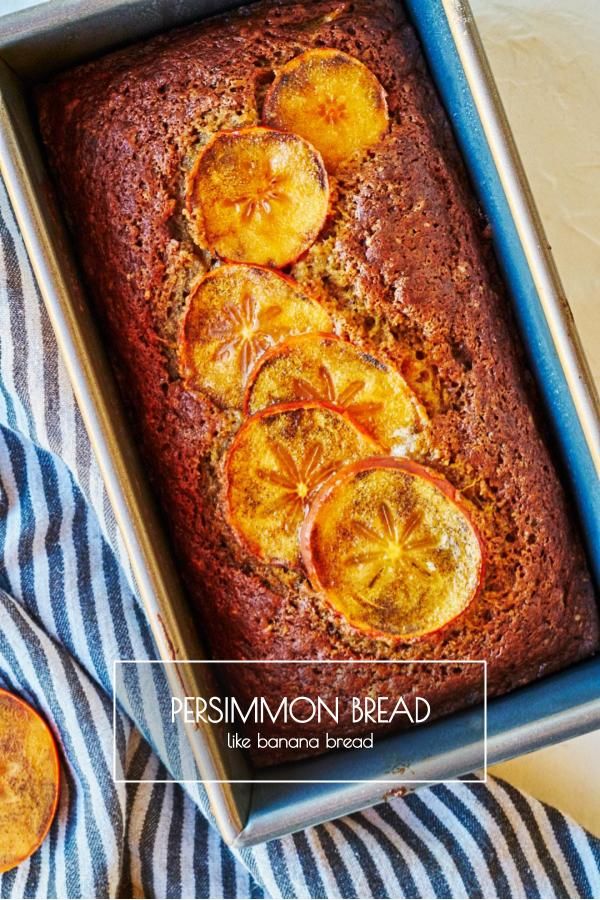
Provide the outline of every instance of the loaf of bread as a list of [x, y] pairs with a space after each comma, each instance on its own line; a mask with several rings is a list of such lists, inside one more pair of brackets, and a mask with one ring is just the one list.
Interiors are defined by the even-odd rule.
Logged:
[[[550, 454], [543, 417], [496, 264], [489, 236], [414, 32], [400, 4], [389, 0], [283, 2], [253, 5], [153, 39], [66, 72], [37, 91], [39, 119], [50, 162], [120, 387], [165, 517], [204, 639], [216, 659], [487, 659], [489, 696], [501, 694], [592, 654], [598, 647], [598, 619], [591, 581], [573, 515]], [[336, 332], [405, 380], [427, 418], [426, 440], [394, 448], [395, 458], [407, 456], [452, 487], [456, 501], [480, 537], [484, 560], [480, 585], [469, 603], [441, 626], [403, 637], [352, 620], [318, 588], [297, 559], [273, 560], [266, 551], [253, 552], [233, 522], [226, 496], [226, 463], [247, 412], [184, 376], [181, 344], [190, 297], [203, 274], [220, 266], [217, 251], [199, 238], [187, 198], [198, 155], [217, 134], [263, 123], [265, 96], [280, 69], [308, 49], [341, 50], [363, 63], [383, 87], [389, 123], [365, 150], [339, 165], [329, 166], [329, 214], [315, 241], [293, 262], [283, 257], [275, 262], [334, 322]], [[472, 703], [482, 696], [479, 667], [449, 669], [431, 664], [414, 669], [372, 666], [373, 686], [385, 693], [426, 696], [436, 716]], [[231, 674], [233, 687], [241, 697], [282, 695], [282, 673], [274, 666], [258, 678]], [[340, 665], [331, 681], [340, 697], [364, 688], [364, 671]], [[320, 692], [305, 666], [294, 680], [286, 666], [286, 693]], [[358, 456], [379, 455], [361, 446]]]

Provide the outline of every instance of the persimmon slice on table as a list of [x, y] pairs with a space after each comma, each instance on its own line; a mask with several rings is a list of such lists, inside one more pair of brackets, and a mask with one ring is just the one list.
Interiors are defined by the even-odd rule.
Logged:
[[226, 264], [213, 270], [198, 282], [192, 292], [184, 322], [180, 350], [181, 371], [187, 386], [205, 392], [220, 406], [240, 408], [242, 402], [243, 386], [249, 371], [263, 352], [288, 335], [308, 331], [330, 329], [331, 322], [324, 308], [303, 293], [299, 285], [291, 279], [264, 268], [241, 264]]
[[343, 411], [327, 404], [309, 402], [297, 404], [283, 404], [260, 412], [246, 421], [239, 430], [230, 449], [226, 462], [227, 500], [230, 523], [240, 539], [256, 555], [267, 562], [296, 566], [299, 562], [298, 531], [314, 493], [327, 477], [346, 463], [380, 451], [376, 442]]
[[398, 448], [401, 455], [409, 455], [421, 446], [426, 416], [412, 392], [400, 374], [374, 358], [349, 341], [332, 334], [305, 334], [288, 338], [264, 354], [259, 360], [249, 377], [244, 399], [244, 410], [247, 415], [279, 403], [309, 400], [326, 401], [344, 409], [388, 451]]
[[42, 843], [51, 825], [57, 808], [59, 789], [59, 764], [55, 741], [48, 727], [36, 711], [21, 699], [5, 690], [0, 689], [0, 873], [12, 869], [34, 853]]
[[329, 185], [323, 161], [316, 149], [300, 136], [260, 127], [254, 127], [236, 131], [220, 132], [213, 136], [200, 154], [189, 177], [187, 196], [187, 208], [195, 227], [197, 243], [228, 260], [273, 266], [281, 268], [293, 262], [309, 248], [319, 234], [327, 215], [329, 202]]
[[352, 625], [370, 635], [409, 640], [436, 632], [466, 610], [474, 597], [482, 580], [483, 552], [480, 537], [458, 495], [450, 483], [413, 461], [388, 458], [363, 460], [342, 468], [326, 482], [315, 497], [301, 530], [301, 552], [312, 586], [324, 594], [334, 609]]
[[388, 111], [383, 87], [373, 73], [357, 59], [336, 49], [317, 49], [307, 51], [294, 58], [280, 70], [266, 96], [263, 111], [263, 120], [270, 126], [295, 132], [311, 142], [320, 152], [329, 170], [333, 171], [356, 153], [363, 152], [378, 142], [386, 132], [388, 125]]

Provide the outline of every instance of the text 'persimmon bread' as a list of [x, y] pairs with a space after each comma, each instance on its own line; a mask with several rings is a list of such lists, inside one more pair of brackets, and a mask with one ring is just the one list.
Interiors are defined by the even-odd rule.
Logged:
[[[415, 36], [400, 5], [390, 0], [319, 0], [309, 3], [265, 2], [149, 40], [60, 75], [36, 93], [42, 134], [117, 377], [164, 513], [201, 629], [215, 659], [487, 659], [489, 693], [496, 696], [591, 654], [598, 648], [598, 613], [577, 527], [546, 443], [545, 426], [483, 220]], [[372, 665], [372, 686], [386, 694], [425, 695], [437, 716], [474, 702], [482, 696], [479, 667], [447, 669], [430, 663], [413, 670]], [[295, 684], [271, 666], [258, 685], [265, 698], [325, 689], [304, 670]], [[342, 700], [365, 688], [352, 666], [338, 666], [330, 681]], [[244, 699], [256, 688], [253, 679], [232, 675], [234, 688]]]

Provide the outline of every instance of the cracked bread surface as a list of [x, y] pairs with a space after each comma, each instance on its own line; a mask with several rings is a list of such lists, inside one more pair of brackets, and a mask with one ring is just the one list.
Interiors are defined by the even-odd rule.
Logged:
[[[199, 623], [214, 659], [486, 659], [489, 696], [501, 694], [592, 654], [598, 647], [598, 617], [591, 581], [573, 514], [549, 452], [545, 426], [484, 222], [414, 32], [400, 5], [392, 0], [260, 3], [135, 45], [64, 73], [36, 92], [42, 135], [124, 400], [163, 511]], [[372, 70], [386, 90], [391, 125], [382, 142], [332, 176], [332, 211], [321, 236], [289, 273], [323, 302], [342, 334], [401, 371], [430, 415], [431, 446], [420, 458], [460, 490], [486, 545], [485, 586], [467, 611], [440, 632], [411, 643], [396, 643], [363, 635], [338, 618], [300, 572], [266, 565], [243, 550], [226, 521], [223, 502], [223, 459], [242, 417], [184, 389], [179, 373], [177, 345], [191, 285], [217, 261], [194, 244], [184, 208], [186, 178], [201, 147], [218, 130], [259, 124], [262, 101], [277, 68], [306, 49], [332, 46], [355, 56]], [[368, 682], [384, 693], [427, 696], [437, 716], [478, 701], [482, 693], [479, 667], [418, 666], [386, 672], [386, 667], [332, 667], [327, 689], [349, 698]], [[229, 682], [241, 697], [281, 695], [278, 671], [243, 676], [232, 666]], [[324, 690], [319, 673], [301, 668], [294, 684], [286, 670], [287, 693]], [[354, 733], [350, 723], [341, 723], [339, 733]]]

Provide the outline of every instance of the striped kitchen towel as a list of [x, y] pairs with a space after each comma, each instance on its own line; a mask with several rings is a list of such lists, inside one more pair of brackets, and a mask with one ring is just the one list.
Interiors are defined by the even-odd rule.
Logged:
[[[204, 791], [200, 785], [113, 783], [112, 659], [157, 657], [135, 589], [120, 535], [42, 305], [6, 193], [0, 183], [0, 685], [21, 694], [43, 712], [58, 738], [62, 756], [63, 784], [59, 811], [48, 838], [33, 858], [0, 877], [1, 897], [429, 897], [600, 897], [600, 842], [560, 813], [497, 781], [435, 787], [235, 855], [226, 847], [212, 825]], [[196, 770], [184, 739], [164, 736], [159, 727], [128, 714], [130, 691], [143, 691], [145, 708], [160, 702], [168, 687], [158, 677], [150, 684], [128, 683], [116, 719], [116, 750], [127, 779], [194, 779]]]

